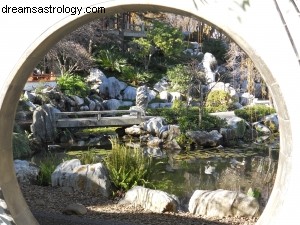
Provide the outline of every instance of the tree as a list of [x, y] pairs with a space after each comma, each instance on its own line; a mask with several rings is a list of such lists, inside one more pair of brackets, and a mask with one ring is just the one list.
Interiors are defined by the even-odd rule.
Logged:
[[166, 57], [176, 57], [182, 52], [183, 48], [183, 36], [180, 30], [171, 26], [167, 24], [155, 21], [153, 23], [153, 29], [147, 32], [147, 38], [137, 38], [133, 40], [131, 47], [132, 47], [132, 51], [138, 61], [142, 61], [146, 70], [148, 70], [153, 55], [159, 51]]
[[47, 61], [52, 62], [54, 62], [54, 66], [59, 70], [61, 75], [68, 73], [71, 73], [81, 71], [87, 71], [91, 68], [94, 63], [92, 56], [89, 53], [82, 45], [76, 42], [70, 40], [64, 39], [60, 41], [47, 53], [46, 57]]

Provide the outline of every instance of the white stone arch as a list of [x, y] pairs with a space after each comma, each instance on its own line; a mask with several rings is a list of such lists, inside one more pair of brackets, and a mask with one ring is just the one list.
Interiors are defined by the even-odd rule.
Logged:
[[[160, 11], [167, 11], [200, 18], [220, 28], [238, 44], [251, 58], [263, 76], [273, 96], [279, 117], [280, 125], [281, 150], [277, 175], [273, 191], [268, 204], [257, 224], [298, 224], [298, 203], [300, 199], [300, 184], [298, 180], [300, 176], [300, 138], [297, 132], [300, 121], [297, 108], [298, 104], [296, 99], [300, 78], [300, 61], [298, 53], [300, 52], [300, 37], [299, 0], [263, 0], [188, 0], [182, 1], [178, 0], [126, 0], [94, 0], [86, 1], [75, 0], [62, 2], [66, 6], [89, 6], [94, 5], [106, 8], [106, 14], [83, 14], [76, 16], [69, 16], [58, 14], [49, 16], [50, 24], [45, 15], [27, 15], [26, 19], [20, 15], [15, 15], [18, 20], [18, 25], [12, 22], [13, 16], [0, 14], [1, 33], [17, 35], [10, 29], [24, 29], [24, 25], [31, 33], [23, 33], [26, 37], [16, 44], [20, 49], [13, 49], [15, 54], [11, 54], [5, 44], [1, 45], [2, 62], [6, 62], [2, 66], [5, 78], [1, 85], [0, 104], [0, 186], [13, 217], [17, 224], [28, 225], [39, 224], [32, 215], [25, 202], [18, 186], [13, 167], [11, 137], [16, 106], [23, 87], [29, 74], [38, 61], [48, 50], [54, 44], [66, 34], [78, 27], [98, 17], [107, 16], [116, 12], [145, 10]], [[7, 5], [21, 6], [25, 4], [20, 0], [6, 1]], [[53, 5], [63, 5], [58, 1], [48, 1]], [[45, 27], [41, 23], [54, 25], [45, 31]], [[43, 4], [38, 1], [32, 1], [32, 6]], [[10, 41], [10, 37], [4, 36], [1, 41]], [[32, 18], [29, 25], [27, 17]]]

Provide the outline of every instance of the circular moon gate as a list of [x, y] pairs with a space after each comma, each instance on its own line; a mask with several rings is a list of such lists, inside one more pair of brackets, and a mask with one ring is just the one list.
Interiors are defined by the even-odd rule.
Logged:
[[[28, 74], [51, 47], [67, 34], [78, 27], [95, 19], [108, 16], [122, 11], [157, 11], [170, 12], [193, 17], [203, 20], [220, 28], [240, 46], [251, 58], [262, 75], [270, 90], [274, 100], [278, 114], [280, 126], [280, 155], [277, 176], [269, 202], [257, 224], [267, 225], [282, 224], [297, 224], [297, 207], [293, 207], [300, 201], [300, 183], [296, 181], [300, 176], [300, 164], [298, 160], [300, 156], [300, 138], [297, 138], [297, 124], [300, 125], [300, 118], [297, 112], [297, 103], [293, 101], [295, 97], [293, 90], [297, 90], [300, 76], [300, 62], [298, 53], [300, 49], [300, 38], [297, 30], [300, 26], [298, 2], [282, 0], [275, 1], [267, 0], [239, 0], [235, 1], [229, 0], [188, 0], [182, 1], [162, 0], [127, 0], [125, 4], [123, 0], [98, 1], [90, 0], [86, 6], [94, 6], [105, 7], [105, 14], [86, 14], [79, 16], [70, 16], [60, 21], [55, 19], [54, 25], [40, 36], [27, 50], [8, 75], [0, 94], [0, 186], [9, 209], [16, 223], [24, 225], [34, 225], [38, 223], [30, 211], [23, 197], [18, 184], [13, 166], [12, 139], [13, 123], [17, 104]], [[33, 41], [37, 37], [32, 37]]]

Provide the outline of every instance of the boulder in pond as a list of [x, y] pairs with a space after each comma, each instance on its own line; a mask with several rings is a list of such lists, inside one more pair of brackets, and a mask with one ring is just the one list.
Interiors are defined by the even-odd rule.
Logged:
[[33, 116], [33, 122], [31, 126], [31, 130], [34, 138], [41, 143], [52, 142], [55, 140], [57, 134], [55, 124], [55, 113], [59, 113], [61, 111], [49, 104], [45, 104], [45, 105], [39, 107], [34, 111]]
[[189, 138], [195, 143], [200, 146], [209, 147], [214, 147], [219, 146], [222, 142], [222, 136], [217, 130], [213, 130], [209, 132], [205, 131], [188, 131], [185, 135]]

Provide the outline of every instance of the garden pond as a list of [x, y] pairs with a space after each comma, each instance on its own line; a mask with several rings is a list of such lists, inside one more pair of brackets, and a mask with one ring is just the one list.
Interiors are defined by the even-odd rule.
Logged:
[[[153, 159], [154, 172], [151, 177], [151, 182], [156, 189], [162, 190], [175, 195], [179, 198], [183, 205], [187, 203], [194, 191], [198, 189], [207, 190], [224, 189], [238, 191], [258, 198], [262, 207], [266, 205], [272, 190], [276, 174], [279, 151], [278, 145], [279, 141], [275, 140], [276, 144], [265, 143], [261, 144], [257, 143], [245, 144], [230, 148], [223, 147], [217, 148], [196, 149], [192, 151], [174, 151], [158, 148], [141, 147], [141, 150], [147, 155]], [[91, 152], [100, 160], [112, 151], [109, 149], [103, 149], [91, 148], [84, 150], [78, 150], [79, 146], [75, 151], [72, 147], [63, 152], [54, 152], [56, 159], [68, 159], [78, 157], [84, 153]], [[35, 162], [41, 160], [40, 155], [36, 155], [31, 160]]]

